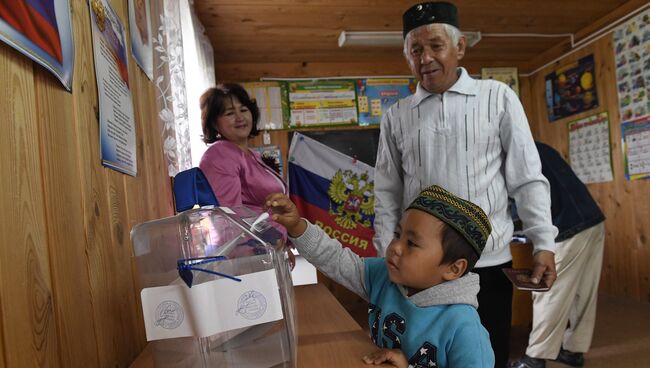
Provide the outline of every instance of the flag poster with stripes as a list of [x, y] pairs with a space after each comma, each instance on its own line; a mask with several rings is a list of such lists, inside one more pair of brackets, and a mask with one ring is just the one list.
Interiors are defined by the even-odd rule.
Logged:
[[72, 82], [74, 50], [70, 17], [70, 8], [68, 0], [0, 0], [0, 39], [53, 73], [62, 83], [67, 90], [71, 90]]
[[374, 233], [373, 227], [374, 217], [374, 168], [335, 150], [306, 136], [296, 133], [293, 138], [289, 152], [289, 186], [290, 196], [303, 217], [322, 228], [330, 237], [335, 238], [343, 245], [362, 257], [373, 257], [377, 255], [372, 240]]

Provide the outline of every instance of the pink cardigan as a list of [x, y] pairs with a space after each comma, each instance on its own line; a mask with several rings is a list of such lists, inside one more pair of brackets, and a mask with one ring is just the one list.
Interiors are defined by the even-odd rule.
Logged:
[[[263, 212], [264, 199], [271, 193], [278, 192], [287, 193], [285, 181], [272, 169], [264, 164], [259, 153], [250, 149], [248, 154], [242, 150], [234, 143], [224, 140], [220, 140], [211, 145], [202, 156], [199, 166], [207, 178], [220, 205], [228, 207], [235, 207], [243, 205], [258, 213]], [[280, 225], [274, 227], [281, 230], [286, 240], [286, 230]]]

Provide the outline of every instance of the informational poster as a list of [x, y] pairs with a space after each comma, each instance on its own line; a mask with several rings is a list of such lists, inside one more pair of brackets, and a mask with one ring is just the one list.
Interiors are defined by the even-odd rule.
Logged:
[[613, 181], [613, 176], [610, 146], [609, 121], [607, 112], [603, 112], [569, 123], [569, 141], [570, 163], [573, 170], [584, 184]]
[[356, 81], [357, 100], [359, 116], [359, 125], [367, 125], [380, 124], [383, 114], [386, 110], [400, 99], [408, 96], [414, 93], [416, 88], [416, 83], [414, 79], [403, 78], [399, 79], [380, 78], [374, 79], [361, 79]]
[[628, 21], [613, 31], [613, 46], [615, 50], [616, 72], [619, 107], [621, 118], [621, 123], [650, 116], [650, 59], [650, 8]]
[[595, 64], [593, 55], [589, 55], [546, 76], [545, 81], [547, 109], [550, 122], [589, 110], [598, 106], [598, 97], [596, 89], [596, 81]]
[[132, 97], [128, 81], [128, 67], [124, 27], [107, 0], [89, 0], [90, 7], [95, 69], [99, 100], [100, 140], [100, 148], [102, 164], [118, 171], [134, 176], [137, 172], [135, 125]]
[[488, 68], [481, 68], [481, 79], [492, 79], [503, 82], [509, 86], [519, 97], [519, 90], [518, 69], [515, 67], [492, 67]]
[[251, 98], [255, 99], [260, 112], [260, 117], [257, 126], [258, 130], [265, 130], [282, 129], [289, 126], [289, 108], [287, 87], [286, 82], [269, 81], [267, 82], [248, 82], [242, 84]]
[[150, 20], [150, 8], [148, 0], [128, 0], [129, 10], [129, 25], [131, 40], [131, 51], [134, 58], [139, 66], [151, 81], [153, 78], [153, 57]]
[[321, 125], [331, 125], [354, 124], [358, 122], [356, 102], [355, 85], [354, 80], [324, 80], [322, 81], [296, 81], [288, 82], [291, 120], [290, 127], [305, 127]]
[[0, 1], [0, 39], [42, 66], [54, 74], [61, 82], [67, 90], [71, 91], [74, 62], [74, 47], [72, 35], [70, 16], [70, 6], [68, 0], [13, 0], [9, 1]]
[[276, 145], [264, 145], [252, 148], [256, 151], [259, 152], [265, 164], [278, 172], [280, 176], [284, 177], [283, 166], [282, 153], [280, 148]]
[[650, 177], [650, 118], [644, 118], [628, 122], [622, 124], [622, 143], [625, 165], [625, 174], [627, 180], [646, 179]]

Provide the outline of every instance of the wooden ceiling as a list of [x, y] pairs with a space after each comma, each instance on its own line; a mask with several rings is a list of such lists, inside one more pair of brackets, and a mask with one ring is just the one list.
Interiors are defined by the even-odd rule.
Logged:
[[[195, 0], [195, 9], [213, 45], [217, 70], [237, 70], [245, 74], [244, 65], [248, 65], [252, 77], [269, 74], [264, 66], [273, 71], [272, 65], [347, 64], [368, 65], [371, 72], [373, 64], [398, 66], [396, 70], [408, 71], [399, 47], [378, 48], [338, 47], [337, 41], [341, 31], [401, 31], [401, 16], [404, 10], [417, 2], [401, 0]], [[491, 37], [484, 34], [505, 33], [574, 34], [577, 42], [603, 27], [645, 4], [647, 0], [459, 0], [454, 2], [459, 8], [460, 24], [462, 31], [480, 31], [484, 36], [478, 44], [468, 50], [462, 64], [472, 66], [518, 66], [521, 72], [528, 72], [551, 60], [570, 48], [569, 38]]]

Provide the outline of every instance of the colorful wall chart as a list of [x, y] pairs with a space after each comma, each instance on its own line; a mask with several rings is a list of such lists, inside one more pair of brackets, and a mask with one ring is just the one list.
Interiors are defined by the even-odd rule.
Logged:
[[650, 115], [650, 10], [646, 10], [614, 30], [613, 37], [615, 50], [617, 87], [621, 122], [639, 119]]
[[596, 89], [595, 70], [595, 64], [593, 55], [589, 55], [552, 73], [548, 74], [545, 79], [546, 89], [546, 101], [549, 121], [553, 121], [589, 110], [598, 106], [598, 98]]
[[291, 116], [290, 127], [296, 127], [327, 125], [355, 124], [358, 122], [356, 102], [355, 85], [354, 80], [323, 80], [321, 81], [296, 81], [288, 82], [290, 111]]
[[643, 118], [621, 124], [622, 134], [622, 144], [625, 166], [625, 175], [627, 180], [646, 179], [650, 177], [650, 117]]
[[581, 119], [569, 123], [569, 143], [570, 163], [572, 168], [576, 174], [585, 184], [589, 183], [606, 182], [613, 180], [613, 175], [611, 161], [609, 126], [608, 116], [607, 112], [604, 112]]
[[359, 125], [369, 125], [380, 124], [383, 114], [386, 110], [400, 99], [409, 96], [415, 92], [416, 84], [415, 80], [406, 78], [394, 79], [372, 78], [374, 79], [361, 79], [356, 81], [357, 93], [357, 99], [359, 115]]

